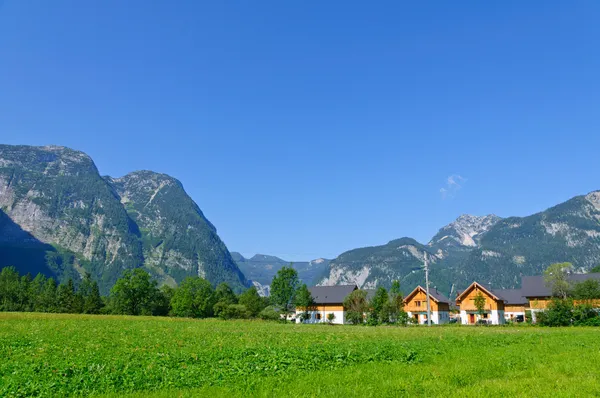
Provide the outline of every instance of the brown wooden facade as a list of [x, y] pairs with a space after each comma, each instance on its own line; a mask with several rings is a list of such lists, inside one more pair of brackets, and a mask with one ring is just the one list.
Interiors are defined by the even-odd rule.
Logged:
[[[418, 312], [427, 311], [427, 295], [425, 289], [419, 286], [404, 299], [404, 310], [407, 312]], [[449, 311], [450, 309], [449, 303], [444, 303], [440, 302], [432, 296], [430, 295], [431, 299], [430, 301], [431, 311]]]

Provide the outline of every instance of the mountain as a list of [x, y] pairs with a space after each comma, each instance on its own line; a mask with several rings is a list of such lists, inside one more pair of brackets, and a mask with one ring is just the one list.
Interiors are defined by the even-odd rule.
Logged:
[[274, 256], [259, 254], [254, 255], [252, 258], [247, 259], [239, 253], [233, 251], [231, 254], [240, 269], [247, 278], [252, 281], [259, 291], [263, 290], [264, 295], [268, 295], [269, 285], [279, 269], [292, 263], [292, 267], [297, 270], [300, 280], [309, 286], [313, 286], [316, 278], [322, 275], [329, 265], [329, 260], [325, 259], [318, 259], [310, 261], [292, 262], [286, 261]]
[[162, 174], [150, 172], [137, 172], [118, 179], [101, 176], [92, 159], [84, 153], [63, 147], [53, 146], [39, 147], [0, 145], [0, 267], [14, 265], [22, 272], [42, 272], [59, 280], [70, 278], [78, 279], [86, 272], [90, 272], [99, 282], [104, 294], [125, 270], [144, 266], [163, 283], [177, 283], [190, 274], [205, 276], [214, 284], [225, 280], [238, 290], [248, 284], [214, 229], [177, 180]]
[[440, 251], [442, 255], [446, 255], [450, 251], [457, 250], [462, 250], [478, 246], [480, 240], [484, 233], [490, 230], [501, 218], [495, 215], [489, 215], [480, 217], [469, 215], [461, 215], [457, 220], [442, 228], [431, 240], [428, 245]]
[[423, 245], [407, 237], [381, 246], [351, 250], [331, 261], [329, 272], [318, 283], [322, 285], [352, 283], [369, 288], [379, 285], [389, 286], [393, 279], [400, 280], [404, 290], [408, 291], [418, 284], [424, 284], [423, 253], [429, 253], [431, 283], [444, 293], [453, 295], [456, 290], [465, 287], [474, 280], [501, 288], [517, 288], [523, 275], [539, 275], [550, 263], [570, 261], [582, 272], [600, 263], [600, 190], [584, 196], [579, 196], [542, 212], [526, 217], [501, 218], [494, 215], [480, 217], [463, 214], [454, 222], [440, 229], [427, 245]]
[[197, 275], [211, 281], [226, 282], [233, 287], [239, 287], [245, 283], [245, 278], [218, 235], [216, 229], [206, 218], [198, 206], [187, 194], [179, 181], [170, 176], [149, 171], [138, 171], [117, 179], [106, 177], [109, 184], [113, 186], [129, 216], [139, 227], [145, 266], [160, 279], [173, 285], [190, 275]]
[[579, 272], [584, 272], [600, 263], [600, 190], [583, 196], [579, 196], [542, 212], [526, 217], [511, 217], [500, 220], [482, 236], [478, 244], [460, 266], [455, 269], [455, 278], [463, 284], [470, 279], [478, 279], [484, 282], [490, 282], [499, 288], [509, 288], [517, 286], [523, 275], [539, 275], [553, 262], [572, 262]]
[[[368, 247], [351, 250], [342, 254], [330, 262], [329, 271], [322, 279], [318, 281], [318, 285], [333, 285], [356, 284], [360, 287], [370, 289], [379, 286], [384, 286], [389, 288], [393, 280], [400, 280], [402, 287], [408, 286], [413, 287], [420, 283], [424, 276], [423, 268], [425, 254], [428, 258], [431, 278], [442, 281], [448, 280], [449, 276], [441, 265], [441, 259], [432, 248], [424, 245], [411, 238], [401, 238], [380, 246]], [[444, 284], [443, 288], [450, 288]]]

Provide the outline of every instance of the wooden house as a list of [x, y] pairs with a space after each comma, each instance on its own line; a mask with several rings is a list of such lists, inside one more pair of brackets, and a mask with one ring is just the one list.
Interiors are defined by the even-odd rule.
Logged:
[[333, 313], [334, 317], [332, 323], [337, 324], [344, 324], [346, 321], [345, 314], [346, 312], [343, 303], [346, 297], [355, 290], [357, 289], [357, 285], [342, 285], [338, 286], [319, 286], [308, 288], [311, 294], [315, 303], [314, 307], [308, 309], [308, 311], [304, 308], [296, 307], [296, 322], [300, 324], [300, 315], [305, 312], [308, 312], [309, 318], [303, 321], [305, 323], [321, 323], [328, 322], [328, 315]]
[[[473, 282], [470, 286], [457, 296], [456, 303], [460, 310], [460, 318], [462, 324], [475, 324], [480, 320], [484, 321], [489, 324], [503, 324], [505, 321], [504, 315], [505, 307], [505, 300], [490, 288], [476, 282]], [[483, 314], [480, 315], [474, 300], [480, 295], [484, 298]]]
[[[536, 323], [536, 313], [545, 310], [552, 299], [552, 289], [546, 284], [543, 276], [524, 276], [522, 279], [522, 294], [528, 301], [529, 305], [529, 309], [531, 309], [532, 321]], [[600, 281], [600, 273], [591, 273], [587, 274], [572, 274], [568, 276], [568, 280], [572, 286], [573, 285], [592, 279]], [[596, 307], [600, 307], [600, 302], [597, 300], [592, 300], [588, 302]], [[580, 302], [577, 300], [576, 304]]]
[[506, 289], [498, 290], [494, 289], [493, 292], [504, 300], [504, 317], [506, 321], [518, 321], [516, 320], [524, 321], [526, 312], [529, 308], [529, 302], [527, 298], [523, 296], [523, 292], [522, 289]]
[[[426, 291], [422, 286], [417, 286], [411, 293], [404, 298], [404, 309], [410, 317], [420, 324], [427, 324], [427, 296]], [[439, 324], [448, 323], [450, 319], [450, 300], [434, 288], [431, 288], [429, 293], [430, 299], [431, 320], [433, 324]]]

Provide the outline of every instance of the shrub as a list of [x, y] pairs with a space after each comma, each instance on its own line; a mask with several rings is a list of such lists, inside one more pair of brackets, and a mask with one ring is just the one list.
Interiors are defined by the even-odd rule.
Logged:
[[380, 324], [378, 314], [374, 312], [370, 312], [367, 317], [367, 322], [366, 322], [368, 326], [376, 326]]
[[600, 324], [600, 318], [597, 311], [589, 304], [582, 304], [574, 307], [572, 315], [573, 320], [573, 324], [577, 326], [598, 326], [595, 324]]
[[273, 321], [277, 321], [281, 320], [280, 313], [275, 310], [272, 306], [269, 306], [262, 310], [259, 314], [260, 319], [264, 320]]
[[397, 324], [404, 326], [408, 325], [410, 323], [411, 319], [405, 311], [401, 310], [402, 311], [399, 311], [397, 319]]
[[238, 304], [229, 304], [222, 309], [219, 315], [220, 318], [225, 319], [246, 319], [250, 317], [250, 313], [244, 305]]
[[363, 324], [364, 322], [363, 314], [357, 311], [347, 311], [346, 316], [346, 321], [354, 325]]
[[560, 326], [568, 326], [572, 323], [573, 313], [573, 301], [568, 299], [554, 299], [549, 305], [547, 310], [538, 313], [537, 316], [538, 323], [543, 326], [549, 326], [553, 327]]

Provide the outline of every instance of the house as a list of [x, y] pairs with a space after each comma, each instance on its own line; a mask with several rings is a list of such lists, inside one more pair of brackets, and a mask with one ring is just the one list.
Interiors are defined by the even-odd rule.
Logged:
[[356, 285], [340, 285], [338, 286], [319, 286], [308, 288], [311, 294], [315, 303], [314, 307], [308, 309], [308, 311], [304, 308], [300, 307], [296, 308], [296, 322], [300, 324], [300, 315], [306, 311], [310, 317], [303, 323], [319, 323], [328, 322], [327, 318], [329, 314], [334, 314], [333, 324], [345, 324], [345, 310], [343, 303], [346, 297], [355, 290], [358, 289]]
[[[426, 291], [422, 286], [417, 286], [411, 293], [404, 298], [404, 309], [407, 313], [409, 317], [413, 318], [419, 324], [427, 324], [427, 296]], [[431, 320], [433, 324], [439, 324], [448, 323], [450, 319], [450, 300], [434, 288], [429, 291], [430, 300]]]
[[[501, 297], [490, 288], [476, 282], [473, 282], [470, 286], [457, 296], [456, 303], [460, 310], [460, 318], [462, 324], [474, 324], [481, 320], [485, 321], [490, 324], [503, 324], [505, 321], [504, 315], [505, 309], [505, 299]], [[479, 312], [475, 304], [475, 298], [481, 294], [484, 298], [484, 314], [479, 316]]]
[[497, 290], [495, 289], [491, 291], [504, 300], [504, 315], [505, 321], [515, 321], [520, 318], [524, 322], [526, 312], [529, 308], [529, 302], [527, 298], [523, 296], [522, 289], [507, 289]]
[[[545, 310], [552, 299], [552, 289], [546, 284], [543, 276], [524, 276], [522, 279], [522, 295], [528, 300], [533, 322], [536, 323], [536, 313]], [[600, 273], [590, 273], [588, 274], [570, 274], [567, 279], [572, 284], [576, 284], [591, 279], [598, 280], [600, 283]], [[600, 303], [594, 303], [595, 306], [600, 306]]]

